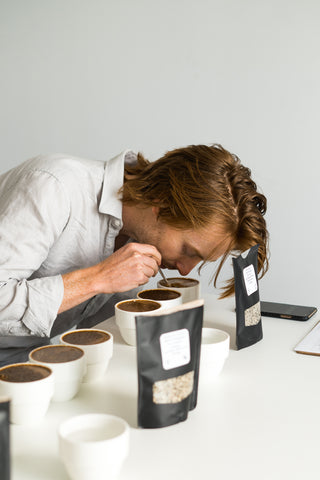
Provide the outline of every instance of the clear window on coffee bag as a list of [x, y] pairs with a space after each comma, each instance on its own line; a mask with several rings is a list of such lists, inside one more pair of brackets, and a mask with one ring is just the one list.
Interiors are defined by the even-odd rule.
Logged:
[[257, 273], [258, 255], [258, 251], [259, 245], [255, 245], [246, 252], [233, 259], [233, 265], [235, 285], [236, 315], [236, 343], [238, 350], [254, 344], [262, 339], [263, 335], [261, 318], [260, 301], [258, 277]]
[[172, 425], [187, 419], [189, 411], [196, 407], [197, 400], [201, 339], [203, 320], [203, 300], [197, 300], [171, 309], [157, 315], [136, 317], [137, 349], [138, 381], [138, 425], [143, 428], [158, 428]]
[[9, 400], [0, 397], [0, 480], [10, 480], [10, 448], [9, 425], [9, 412], [10, 404]]

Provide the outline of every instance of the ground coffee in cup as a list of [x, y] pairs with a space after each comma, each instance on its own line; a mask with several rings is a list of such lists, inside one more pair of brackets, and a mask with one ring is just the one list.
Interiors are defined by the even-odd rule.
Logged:
[[51, 370], [44, 366], [28, 364], [15, 364], [15, 365], [3, 367], [0, 371], [0, 380], [7, 382], [19, 383], [23, 383], [36, 381], [41, 380], [51, 375]]
[[150, 290], [145, 290], [141, 292], [139, 292], [139, 298], [143, 298], [157, 301], [161, 301], [172, 300], [178, 298], [181, 294], [178, 292], [174, 290], [167, 289], [148, 289]]
[[258, 278], [257, 274], [258, 252], [259, 245], [255, 245], [247, 252], [233, 259], [233, 263], [235, 286], [236, 312], [236, 344], [238, 349], [247, 347], [261, 340], [263, 336], [262, 329]]
[[168, 278], [166, 283], [164, 280], [159, 281], [162, 287], [163, 286], [167, 288], [186, 288], [198, 285], [198, 280], [190, 278], [185, 278], [175, 277], [173, 278]]
[[69, 333], [65, 333], [63, 336], [63, 340], [68, 343], [76, 345], [93, 345], [101, 343], [106, 341], [110, 339], [110, 335], [109, 333], [92, 329], [82, 329], [84, 330], [73, 331]]
[[51, 345], [49, 346], [40, 347], [31, 352], [31, 356], [34, 360], [38, 362], [51, 363], [61, 363], [70, 362], [78, 359], [82, 357], [84, 353], [80, 348], [71, 346], [61, 345]]
[[133, 300], [128, 300], [118, 303], [117, 306], [120, 310], [122, 310], [130, 312], [146, 312], [155, 310], [159, 308], [160, 306], [159, 304], [150, 300], [145, 301], [141, 299], [131, 299]]
[[144, 428], [156, 428], [168, 426], [186, 420], [189, 411], [196, 407], [197, 401], [201, 337], [203, 318], [203, 300], [198, 300], [187, 304], [183, 304], [161, 313], [147, 316], [136, 316], [137, 351], [138, 369], [138, 425]]

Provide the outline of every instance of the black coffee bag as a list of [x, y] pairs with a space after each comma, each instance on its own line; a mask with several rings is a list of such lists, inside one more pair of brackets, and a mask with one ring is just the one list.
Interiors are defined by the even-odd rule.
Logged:
[[236, 314], [236, 343], [238, 350], [247, 347], [261, 340], [263, 336], [262, 328], [260, 304], [259, 287], [257, 272], [257, 263], [259, 245], [254, 245], [248, 252], [233, 259], [233, 263], [235, 286]]
[[199, 300], [178, 306], [157, 315], [136, 316], [137, 350], [138, 378], [138, 426], [145, 428], [158, 428], [172, 425], [187, 419], [189, 410], [196, 408], [197, 400], [201, 339], [203, 320], [203, 301]]
[[10, 449], [9, 426], [9, 412], [10, 404], [9, 400], [0, 398], [0, 480], [10, 480]]

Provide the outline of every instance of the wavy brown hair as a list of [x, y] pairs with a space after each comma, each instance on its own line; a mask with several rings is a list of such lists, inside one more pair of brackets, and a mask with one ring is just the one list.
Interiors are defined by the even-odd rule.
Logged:
[[[268, 269], [268, 234], [264, 217], [267, 206], [267, 199], [262, 193], [258, 193], [256, 183], [252, 180], [250, 169], [242, 165], [238, 157], [224, 149], [220, 144], [208, 145], [192, 145], [170, 151], [155, 162], [149, 162], [139, 152], [136, 165], [126, 166], [124, 185], [122, 191], [122, 201], [127, 204], [154, 206], [159, 207], [159, 218], [164, 222], [178, 229], [200, 229], [214, 223], [222, 227], [230, 239], [229, 247], [221, 259], [214, 278], [214, 284], [216, 288], [218, 276], [225, 261], [229, 254], [238, 254], [259, 243], [258, 260], [258, 270], [261, 279]], [[234, 278], [226, 281], [221, 298], [234, 294]]]

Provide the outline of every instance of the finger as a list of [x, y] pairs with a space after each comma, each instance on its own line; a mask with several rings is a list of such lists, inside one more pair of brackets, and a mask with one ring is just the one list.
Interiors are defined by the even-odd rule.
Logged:
[[143, 270], [137, 271], [134, 277], [134, 281], [135, 280], [137, 285], [143, 285], [147, 283], [153, 275], [154, 272], [153, 269], [146, 266], [144, 266]]
[[145, 274], [147, 275], [149, 279], [157, 274], [158, 270], [158, 268], [154, 268], [151, 266], [152, 267], [146, 266]]
[[152, 245], [147, 244], [135, 243], [134, 245], [137, 252], [152, 257], [154, 257], [158, 265], [162, 264], [161, 263], [162, 258], [160, 253], [157, 249], [157, 248]]
[[153, 276], [157, 274], [159, 269], [159, 266], [157, 260], [154, 256], [144, 256], [144, 265], [152, 270], [152, 272], [150, 276]]

